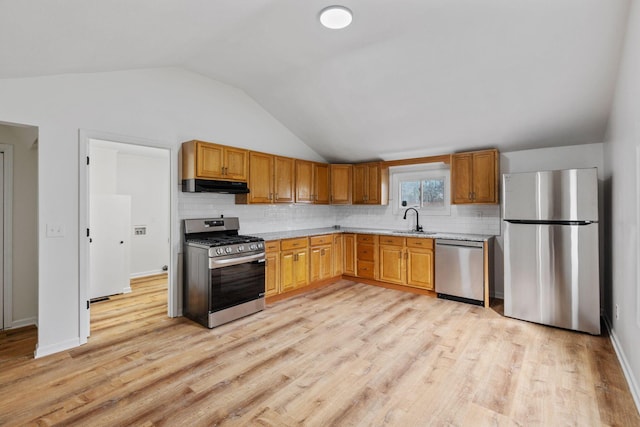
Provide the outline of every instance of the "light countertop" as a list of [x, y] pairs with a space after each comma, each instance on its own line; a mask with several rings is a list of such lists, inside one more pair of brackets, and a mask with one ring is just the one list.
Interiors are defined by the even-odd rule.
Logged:
[[320, 235], [338, 233], [348, 233], [369, 234], [388, 235], [410, 237], [459, 240], [474, 241], [486, 241], [494, 237], [493, 235], [485, 235], [428, 231], [420, 233], [398, 230], [350, 227], [328, 227], [322, 228], [291, 230], [280, 231], [264, 233], [252, 233], [253, 236], [260, 237], [267, 241]]

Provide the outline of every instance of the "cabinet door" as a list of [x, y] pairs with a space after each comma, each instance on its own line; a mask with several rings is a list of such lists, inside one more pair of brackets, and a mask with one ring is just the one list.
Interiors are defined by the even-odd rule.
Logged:
[[296, 160], [295, 163], [295, 194], [296, 192], [295, 201], [297, 203], [313, 203], [313, 163], [308, 161]]
[[391, 246], [381, 245], [379, 250], [380, 254], [379, 259], [379, 280], [381, 281], [399, 284], [404, 284], [404, 264], [403, 255], [404, 251], [402, 246]]
[[280, 284], [281, 292], [287, 292], [295, 289], [294, 267], [295, 261], [295, 251], [287, 251], [281, 253], [280, 260]]
[[452, 197], [452, 203], [469, 203], [472, 199], [472, 181], [473, 157], [471, 153], [465, 153], [463, 154], [456, 154], [452, 155], [451, 165]]
[[314, 163], [313, 169], [314, 181], [314, 204], [328, 204], [330, 197], [329, 190], [330, 182], [329, 165], [320, 163]]
[[339, 234], [335, 234], [333, 237], [333, 276], [339, 276], [343, 274], [344, 270], [344, 256], [343, 239], [343, 235]]
[[321, 279], [321, 272], [322, 264], [321, 255], [322, 247], [311, 247], [310, 252], [310, 257], [309, 261], [310, 265], [309, 271], [311, 272], [309, 278], [311, 284]]
[[309, 283], [309, 259], [308, 252], [305, 248], [305, 250], [300, 250], [295, 253], [294, 272], [294, 284], [295, 288], [299, 288], [305, 286]]
[[344, 275], [356, 276], [356, 254], [355, 250], [356, 246], [355, 234], [343, 234], [344, 246]]
[[474, 153], [472, 166], [473, 170], [473, 185], [472, 189], [473, 201], [476, 203], [498, 203], [496, 190], [498, 173], [496, 165], [497, 163], [497, 154], [493, 151], [482, 152]]
[[[277, 203], [292, 203], [295, 201], [294, 192], [294, 183], [295, 163], [294, 159], [290, 158], [275, 156], [274, 159], [274, 201]], [[249, 188], [253, 191], [253, 188]]]
[[367, 181], [368, 173], [368, 167], [363, 164], [358, 164], [353, 166], [353, 204], [365, 204], [366, 202]]
[[223, 153], [224, 149], [223, 146], [201, 142], [196, 142], [196, 176], [200, 178], [223, 178], [224, 155]]
[[248, 195], [249, 203], [272, 203], [274, 190], [272, 186], [273, 178], [273, 156], [268, 154], [254, 152], [249, 153], [249, 178], [248, 185], [251, 191]]
[[344, 164], [332, 164], [330, 167], [330, 180], [331, 184], [330, 189], [331, 189], [330, 200], [331, 204], [351, 204], [352, 200], [352, 165]]
[[230, 180], [236, 180], [245, 181], [247, 178], [247, 167], [248, 151], [246, 150], [230, 147], [225, 147], [224, 152], [224, 178]]
[[266, 252], [266, 260], [265, 283], [265, 296], [268, 297], [279, 293], [279, 286], [280, 278], [279, 276], [280, 270], [279, 266], [280, 262], [279, 251], [273, 252]]
[[332, 277], [333, 269], [333, 253], [331, 244], [321, 248], [320, 280], [328, 279], [328, 278]]
[[380, 168], [378, 164], [370, 164], [366, 166], [366, 179], [365, 183], [366, 187], [366, 204], [380, 204]]
[[409, 248], [407, 250], [407, 285], [430, 290], [434, 290], [433, 250], [429, 249]]

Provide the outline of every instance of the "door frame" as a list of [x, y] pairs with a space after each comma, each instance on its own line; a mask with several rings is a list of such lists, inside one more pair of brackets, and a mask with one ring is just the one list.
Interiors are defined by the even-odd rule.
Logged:
[[13, 222], [12, 218], [13, 208], [13, 146], [9, 144], [0, 144], [0, 150], [3, 154], [3, 184], [2, 188], [3, 206], [3, 253], [3, 272], [2, 276], [3, 282], [2, 296], [3, 316], [0, 330], [12, 327], [13, 317], [12, 296], [13, 298], [12, 268]]
[[79, 251], [79, 340], [80, 344], [86, 344], [90, 332], [89, 285], [90, 281], [89, 272], [89, 238], [86, 233], [89, 228], [89, 207], [90, 197], [89, 170], [87, 163], [91, 139], [95, 139], [169, 150], [169, 171], [170, 175], [169, 184], [169, 238], [170, 262], [168, 274], [168, 308], [167, 313], [169, 317], [176, 317], [180, 315], [178, 285], [178, 257], [179, 229], [177, 225], [177, 192], [178, 186], [173, 184], [178, 180], [178, 149], [173, 145], [158, 141], [126, 136], [100, 131], [80, 129], [79, 134]]

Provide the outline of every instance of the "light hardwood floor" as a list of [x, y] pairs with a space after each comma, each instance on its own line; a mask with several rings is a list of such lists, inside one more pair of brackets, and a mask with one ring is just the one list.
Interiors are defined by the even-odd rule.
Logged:
[[34, 329], [0, 334], [0, 425], [154, 425], [371, 426], [417, 426], [436, 425], [481, 426], [640, 425], [640, 419], [608, 337], [595, 337], [504, 318], [494, 310], [345, 281], [270, 305], [265, 311], [210, 330], [183, 318], [166, 318], [166, 285], [163, 279], [134, 284], [133, 293], [92, 305], [92, 333], [88, 345], [37, 360], [33, 360]]

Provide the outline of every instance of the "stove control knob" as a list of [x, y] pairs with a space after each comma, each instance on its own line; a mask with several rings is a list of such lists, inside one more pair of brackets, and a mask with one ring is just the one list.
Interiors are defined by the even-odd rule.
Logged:
[[264, 247], [263, 243], [258, 243], [257, 245], [258, 249], [263, 249]]
[[226, 253], [230, 254], [232, 251], [231, 247], [228, 247], [225, 249]]
[[237, 247], [237, 252], [241, 252], [245, 250], [243, 249], [245, 249], [243, 245], [241, 245]]
[[251, 244], [250, 246], [250, 250], [255, 250], [257, 249], [257, 245], [255, 244]]
[[218, 255], [222, 255], [224, 252], [222, 248], [218, 248], [217, 250], [216, 248], [216, 252]]

